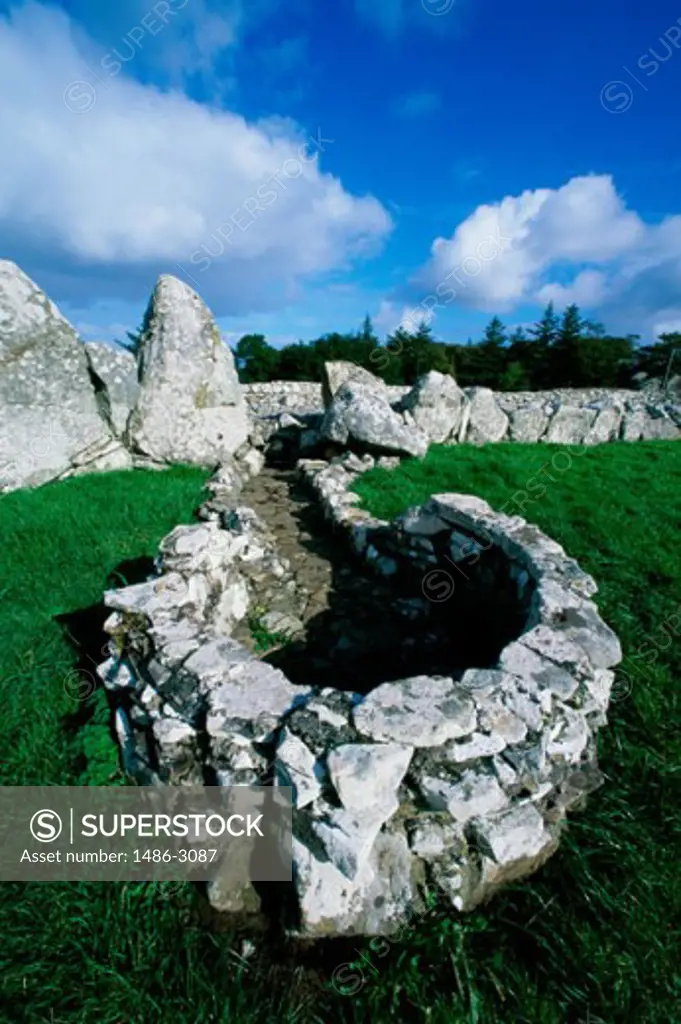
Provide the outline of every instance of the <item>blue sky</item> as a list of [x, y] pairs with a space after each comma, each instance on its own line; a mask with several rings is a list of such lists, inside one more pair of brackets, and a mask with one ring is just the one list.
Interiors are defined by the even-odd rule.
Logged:
[[535, 319], [550, 298], [560, 307], [573, 300], [610, 329], [653, 337], [661, 330], [681, 329], [681, 3], [625, 4], [612, 0], [556, 6], [535, 0], [308, 0], [110, 0], [62, 0], [62, 4], [0, 2], [0, 255], [15, 260], [44, 287], [86, 338], [111, 338], [137, 326], [158, 273], [175, 273], [193, 285], [212, 307], [230, 341], [249, 331], [263, 331], [274, 344], [356, 327], [368, 311], [381, 333], [428, 318], [437, 336], [454, 342], [477, 336], [494, 313], [513, 326]]

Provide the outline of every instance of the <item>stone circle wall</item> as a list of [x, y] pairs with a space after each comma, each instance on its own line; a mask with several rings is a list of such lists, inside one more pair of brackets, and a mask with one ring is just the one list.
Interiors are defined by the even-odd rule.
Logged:
[[[605, 722], [614, 665], [622, 658], [619, 644], [592, 601], [597, 585], [558, 545], [519, 517], [500, 516], [478, 497], [443, 494], [387, 523], [368, 516], [348, 487], [376, 460], [349, 454], [330, 461], [301, 460], [298, 469], [353, 552], [380, 574], [429, 581], [434, 573], [466, 571], [482, 593], [496, 582], [484, 573], [503, 568], [523, 618], [522, 633], [506, 644], [494, 665], [455, 673], [386, 681], [366, 694], [335, 690], [322, 678], [317, 686], [294, 686], [282, 672], [251, 654], [231, 636], [236, 623], [246, 617], [256, 581], [295, 608], [296, 585], [287, 563], [276, 555], [276, 541], [250, 510], [239, 505], [240, 484], [263, 464], [257, 453], [246, 450], [220, 471], [198, 525], [177, 527], [162, 543], [154, 579], [105, 594], [112, 654], [99, 671], [117, 701], [117, 721], [126, 767], [142, 782], [243, 784], [267, 781], [292, 786], [294, 797], [294, 882], [281, 910], [287, 934], [308, 937], [389, 934], [411, 917], [426, 888], [435, 889], [458, 911], [471, 910], [503, 884], [532, 872], [556, 850], [566, 813], [601, 783], [596, 761], [596, 732]], [[249, 885], [237, 891], [219, 881], [208, 887], [214, 908], [256, 920], [261, 910], [259, 894]]]

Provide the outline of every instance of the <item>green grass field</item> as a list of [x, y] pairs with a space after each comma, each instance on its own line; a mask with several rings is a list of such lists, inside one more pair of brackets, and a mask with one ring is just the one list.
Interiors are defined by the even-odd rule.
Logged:
[[[559, 852], [536, 877], [505, 892], [488, 907], [462, 920], [434, 915], [394, 941], [351, 941], [316, 950], [280, 950], [267, 945], [243, 962], [230, 936], [205, 927], [199, 895], [188, 886], [166, 895], [145, 884], [4, 884], [0, 886], [0, 1021], [9, 1024], [216, 1024], [220, 1022], [345, 1022], [410, 1020], [441, 1024], [616, 1024], [673, 1024], [681, 1019], [681, 617], [681, 446], [662, 442], [586, 449], [509, 445], [432, 449], [425, 461], [404, 463], [394, 474], [375, 470], [356, 485], [370, 509], [385, 518], [440, 491], [473, 492], [511, 513], [521, 513], [563, 544], [598, 581], [601, 612], [622, 638], [626, 658], [615, 688], [609, 726], [601, 733], [600, 758], [607, 780], [581, 815], [575, 815]], [[124, 582], [125, 566], [154, 555], [159, 539], [180, 521], [188, 522], [200, 501], [204, 474], [180, 468], [161, 473], [120, 473], [82, 478], [0, 498], [2, 553], [0, 636], [0, 781], [4, 784], [120, 784], [104, 696], [78, 684], [76, 651], [66, 638], [65, 623], [99, 603], [104, 588]]]

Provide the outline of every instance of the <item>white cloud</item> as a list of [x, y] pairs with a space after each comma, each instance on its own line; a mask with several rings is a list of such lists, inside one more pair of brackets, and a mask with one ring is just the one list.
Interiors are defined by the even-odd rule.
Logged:
[[[249, 125], [241, 116], [195, 103], [179, 92], [164, 92], [126, 77], [125, 70], [114, 76], [98, 70], [101, 84], [84, 66], [65, 14], [33, 3], [0, 20], [0, 92], [13, 100], [0, 106], [0, 229], [7, 238], [39, 238], [44, 250], [63, 253], [67, 261], [126, 268], [161, 263], [171, 272], [177, 260], [203, 285], [220, 292], [224, 312], [230, 312], [230, 298], [240, 295], [247, 276], [249, 289], [266, 297], [274, 283], [292, 295], [303, 276], [345, 267], [351, 257], [374, 251], [392, 228], [390, 217], [376, 198], [351, 196], [337, 179], [321, 170], [320, 142], [313, 143], [292, 121], [277, 119]], [[196, 254], [203, 246], [217, 256], [204, 275]]]
[[635, 330], [637, 326], [652, 331], [656, 322], [675, 320], [681, 313], [681, 216], [668, 217], [661, 225], [649, 225], [626, 206], [609, 175], [591, 175], [572, 178], [560, 188], [528, 190], [517, 196], [508, 196], [496, 204], [480, 206], [457, 227], [451, 238], [438, 238], [432, 243], [431, 258], [410, 282], [411, 296], [433, 294], [441, 307], [453, 302], [486, 312], [501, 313], [511, 311], [521, 304], [553, 301], [559, 305], [575, 302], [598, 312], [613, 329]]

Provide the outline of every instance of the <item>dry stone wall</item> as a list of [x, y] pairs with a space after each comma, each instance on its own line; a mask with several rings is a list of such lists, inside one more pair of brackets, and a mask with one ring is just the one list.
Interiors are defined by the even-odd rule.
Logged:
[[[382, 386], [373, 390], [375, 405], [379, 395], [401, 415], [408, 428], [417, 428], [427, 443], [489, 443], [501, 441], [562, 443], [590, 445], [614, 441], [677, 440], [681, 438], [681, 402], [676, 395], [669, 400], [642, 391], [597, 389], [560, 389], [542, 392], [495, 393], [486, 388], [458, 388], [451, 377], [432, 372], [423, 377], [413, 389], [405, 386]], [[323, 385], [319, 383], [276, 381], [244, 385], [245, 400], [256, 420], [286, 412], [296, 415], [323, 415], [332, 403], [329, 397], [325, 406]], [[372, 394], [371, 385], [361, 378], [356, 389], [359, 394]], [[347, 377], [338, 391], [347, 396], [346, 384], [353, 378]]]
[[[99, 671], [116, 700], [118, 729], [127, 769], [144, 783], [290, 784], [294, 795], [294, 881], [280, 909], [286, 934], [311, 938], [359, 934], [389, 934], [407, 922], [428, 891], [437, 890], [455, 911], [469, 911], [506, 883], [531, 873], [556, 850], [566, 817], [601, 781], [596, 758], [596, 733], [605, 723], [614, 665], [622, 658], [618, 640], [597, 613], [594, 582], [556, 543], [518, 517], [502, 516], [473, 495], [438, 495], [387, 524], [368, 515], [349, 488], [359, 475], [377, 464], [373, 456], [348, 453], [332, 460], [300, 460], [299, 471], [351, 553], [384, 577], [411, 581], [422, 605], [424, 593], [446, 626], [449, 595], [429, 584], [461, 572], [469, 579], [468, 595], [493, 611], [500, 590], [517, 611], [518, 628], [491, 665], [386, 681], [364, 694], [337, 690], [321, 677], [316, 685], [299, 686], [234, 640], [233, 632], [264, 585], [288, 613], [296, 608], [296, 580], [263, 523], [238, 501], [242, 482], [263, 465], [258, 453], [245, 447], [216, 476], [199, 525], [177, 527], [161, 544], [155, 577], [145, 583], [106, 593], [111, 656]], [[217, 881], [208, 888], [214, 908], [256, 921], [262, 913], [260, 895], [249, 884], [238, 891]]]

